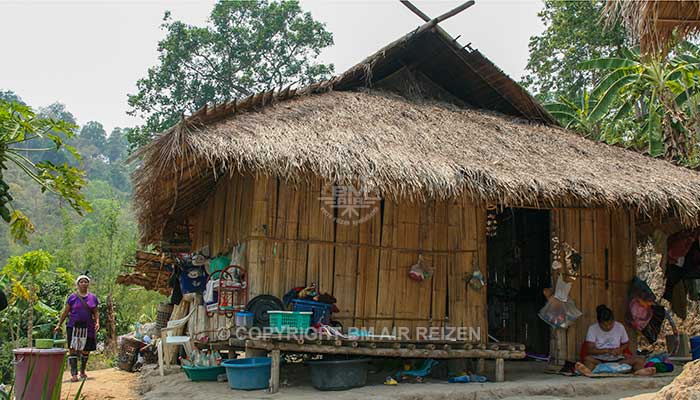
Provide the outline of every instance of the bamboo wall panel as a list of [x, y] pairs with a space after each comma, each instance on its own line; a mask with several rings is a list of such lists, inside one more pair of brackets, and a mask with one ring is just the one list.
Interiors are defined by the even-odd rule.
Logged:
[[218, 184], [213, 195], [214, 200], [213, 209], [212, 234], [210, 245], [210, 248], [212, 256], [216, 256], [228, 249], [225, 249], [225, 245], [224, 228], [226, 224], [225, 216], [225, 212], [227, 208], [226, 200], [227, 194], [227, 189], [229, 185], [227, 180], [226, 180]]
[[[422, 287], [429, 287], [429, 281], [417, 282], [409, 278], [409, 270], [418, 260], [418, 252], [400, 251], [395, 251], [396, 265], [396, 277], [398, 284], [398, 292], [395, 298], [395, 325], [403, 327], [409, 327], [412, 333], [417, 321], [419, 304], [422, 301], [429, 301], [429, 296], [425, 300], [420, 297]], [[419, 249], [420, 221], [421, 205], [414, 202], [400, 202], [399, 206], [398, 219], [398, 233], [395, 239], [396, 247], [404, 249]]]
[[[562, 352], [556, 358], [572, 360], [579, 358], [580, 347], [585, 339], [588, 327], [596, 321], [596, 307], [600, 304], [606, 304], [611, 308], [617, 321], [624, 322], [627, 299], [628, 282], [635, 276], [636, 240], [635, 236], [634, 217], [627, 211], [588, 210], [582, 209], [553, 209], [553, 226], [561, 241], [565, 241], [575, 248], [582, 255], [581, 278], [577, 279], [572, 286], [570, 297], [584, 314], [563, 335], [557, 334], [563, 332], [554, 332], [559, 342], [555, 344]], [[628, 328], [628, 333], [634, 342], [634, 336], [632, 330]]]
[[364, 327], [374, 326], [377, 315], [377, 301], [379, 286], [379, 272], [380, 250], [374, 246], [381, 246], [381, 211], [363, 209], [361, 217], [367, 220], [360, 225], [359, 240], [360, 245], [370, 245], [358, 248], [358, 269], [356, 286], [357, 292], [355, 303], [355, 321], [353, 322], [355, 326]]
[[[432, 265], [434, 272], [431, 282], [431, 310], [432, 326], [437, 327], [444, 327], [447, 314], [448, 292], [448, 274], [449, 256], [445, 253], [436, 253], [432, 255]], [[448, 227], [447, 202], [443, 201], [439, 201], [434, 204], [434, 219], [432, 236], [433, 242], [433, 249], [437, 251], [446, 251], [448, 248]]]
[[[345, 326], [351, 326], [355, 315], [356, 290], [358, 269], [358, 247], [342, 246], [335, 249], [334, 270], [334, 276], [332, 292], [337, 301], [339, 312], [333, 317], [338, 320]], [[347, 243], [358, 243], [359, 239], [359, 229], [358, 225], [350, 223], [336, 223], [336, 241]], [[335, 214], [339, 221], [345, 221], [345, 217], [341, 215], [343, 209], [336, 209]], [[319, 215], [319, 218], [327, 218], [327, 216]]]
[[265, 288], [265, 279], [259, 279], [265, 276], [267, 250], [265, 241], [257, 238], [264, 237], [267, 233], [267, 216], [268, 204], [270, 201], [270, 193], [268, 190], [269, 177], [258, 177], [253, 184], [253, 200], [250, 212], [250, 232], [252, 239], [246, 242], [247, 248], [246, 256], [249, 273], [249, 296], [252, 298], [260, 294], [266, 293]]
[[[432, 325], [431, 320], [431, 308], [433, 300], [432, 296], [433, 284], [435, 277], [436, 256], [432, 252], [427, 252], [421, 255], [423, 261], [423, 265], [433, 270], [433, 273], [430, 279], [423, 282], [416, 282], [418, 290], [416, 316], [418, 320], [414, 322], [413, 327], [428, 327]], [[436, 201], [429, 201], [421, 205], [420, 210], [420, 220], [418, 228], [418, 247], [427, 251], [433, 251], [435, 231], [435, 219]], [[415, 262], [417, 262], [418, 256]]]
[[321, 291], [331, 291], [333, 286], [333, 273], [334, 247], [322, 244], [325, 242], [333, 242], [335, 235], [335, 225], [330, 218], [321, 218], [321, 197], [327, 197], [331, 195], [328, 186], [322, 185], [322, 181], [317, 178], [312, 178], [309, 184], [308, 209], [308, 217], [309, 237], [307, 271], [307, 282], [312, 283], [316, 283]]
[[377, 314], [378, 319], [375, 325], [376, 329], [390, 329], [394, 327], [392, 322], [395, 310], [395, 299], [397, 294], [398, 278], [396, 275], [396, 261], [394, 252], [390, 248], [396, 244], [398, 233], [398, 205], [393, 199], [385, 199], [383, 206], [383, 217], [381, 239], [381, 243], [382, 247], [380, 253], [378, 281]]
[[[234, 175], [229, 178], [222, 178], [215, 191], [189, 219], [194, 249], [209, 246], [213, 254], [229, 250], [239, 240], [247, 243], [246, 257], [250, 274], [250, 295], [271, 294], [281, 297], [289, 288], [317, 283], [321, 292], [331, 292], [338, 300], [339, 313], [333, 316], [345, 325], [380, 328], [431, 326], [466, 326], [480, 328], [484, 342], [487, 334], [486, 290], [474, 290], [466, 284], [476, 266], [486, 276], [486, 209], [463, 198], [422, 203], [384, 199], [380, 211], [361, 209], [362, 224], [339, 224], [323, 212], [323, 197], [331, 197], [330, 187], [317, 178], [298, 183], [288, 183], [274, 177]], [[627, 281], [634, 275], [634, 219], [629, 212], [577, 209], [554, 209], [552, 213], [552, 231], [578, 250], [583, 257], [581, 273], [601, 280], [579, 279], [572, 286], [571, 297], [584, 313], [583, 317], [553, 342], [569, 360], [575, 358], [589, 325], [595, 322], [595, 307], [601, 303], [609, 304], [620, 321], [624, 318], [626, 286], [604, 282], [607, 253], [610, 281]], [[433, 277], [417, 283], [408, 277], [408, 271], [422, 253], [424, 265], [433, 269]], [[224, 323], [217, 318], [213, 325]]]

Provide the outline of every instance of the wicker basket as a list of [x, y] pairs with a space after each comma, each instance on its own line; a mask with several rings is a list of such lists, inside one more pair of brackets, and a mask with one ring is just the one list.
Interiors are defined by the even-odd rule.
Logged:
[[138, 356], [139, 351], [146, 346], [146, 344], [134, 338], [128, 337], [122, 337], [117, 363], [119, 368], [123, 370], [128, 372], [132, 372], [133, 368]]
[[166, 303], [162, 303], [158, 305], [156, 323], [156, 328], [160, 333], [160, 330], [166, 327], [171, 315], [173, 311], [173, 305]]

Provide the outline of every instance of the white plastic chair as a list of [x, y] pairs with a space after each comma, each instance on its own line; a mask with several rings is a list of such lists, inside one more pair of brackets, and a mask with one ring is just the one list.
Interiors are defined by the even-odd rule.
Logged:
[[160, 375], [164, 377], [164, 365], [169, 366], [169, 356], [167, 361], [164, 362], [164, 347], [168, 346], [172, 346], [176, 347], [181, 345], [183, 346], [188, 358], [190, 358], [192, 350], [192, 342], [190, 336], [175, 336], [171, 335], [172, 331], [185, 325], [193, 314], [197, 307], [195, 305], [187, 316], [181, 319], [168, 321], [167, 326], [161, 329], [161, 337], [157, 346], [159, 362]]

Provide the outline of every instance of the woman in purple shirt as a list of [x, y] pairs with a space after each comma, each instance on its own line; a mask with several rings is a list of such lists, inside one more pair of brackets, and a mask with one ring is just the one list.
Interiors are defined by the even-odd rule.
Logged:
[[80, 379], [87, 379], [85, 371], [90, 351], [96, 350], [96, 333], [99, 329], [99, 315], [97, 306], [99, 302], [96, 296], [89, 291], [90, 278], [85, 275], [81, 275], [76, 280], [77, 291], [69, 296], [67, 300], [66, 305], [56, 326], [54, 331], [60, 331], [64, 320], [68, 317], [67, 330], [67, 337], [70, 354], [68, 359], [71, 370], [72, 382], [78, 381], [78, 373], [77, 369], [78, 359], [80, 355]]

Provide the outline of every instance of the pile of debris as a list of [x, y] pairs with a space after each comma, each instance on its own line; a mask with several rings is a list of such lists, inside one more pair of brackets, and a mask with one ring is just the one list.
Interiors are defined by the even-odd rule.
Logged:
[[697, 400], [700, 396], [700, 380], [697, 379], [700, 377], [700, 359], [686, 364], [681, 374], [674, 379], [672, 383], [661, 389], [651, 400]]

